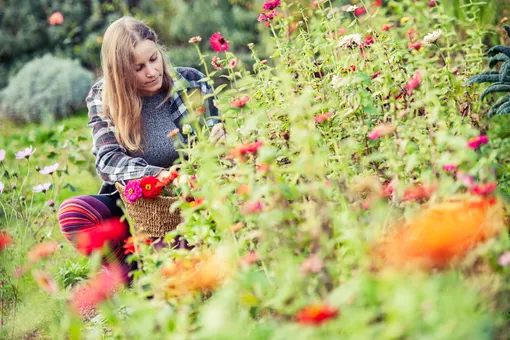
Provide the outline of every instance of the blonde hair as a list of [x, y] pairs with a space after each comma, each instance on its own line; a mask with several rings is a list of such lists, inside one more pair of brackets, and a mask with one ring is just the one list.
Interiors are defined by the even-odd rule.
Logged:
[[144, 23], [130, 17], [122, 17], [111, 24], [107, 29], [104, 35], [101, 51], [101, 59], [104, 82], [102, 96], [104, 112], [112, 121], [115, 126], [115, 134], [118, 142], [128, 150], [133, 152], [142, 151], [144, 144], [144, 127], [141, 116], [142, 100], [136, 85], [136, 79], [133, 71], [134, 49], [138, 42], [149, 40], [155, 43], [163, 61], [162, 90], [166, 91], [166, 96], [163, 103], [170, 97], [173, 83], [168, 67], [169, 63], [164, 49], [158, 42], [157, 34]]

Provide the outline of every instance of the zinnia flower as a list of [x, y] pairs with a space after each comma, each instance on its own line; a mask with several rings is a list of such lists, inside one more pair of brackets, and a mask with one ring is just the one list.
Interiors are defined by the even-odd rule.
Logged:
[[260, 15], [257, 20], [259, 22], [265, 22], [264, 26], [269, 27], [270, 25], [271, 20], [278, 14], [278, 11], [274, 10], [272, 10], [261, 14]]
[[318, 115], [314, 117], [315, 122], [320, 123], [321, 123], [329, 119], [332, 115], [330, 112], [326, 112], [326, 113]]
[[377, 71], [377, 72], [371, 75], [371, 79], [374, 79], [378, 77], [381, 73], [381, 71]]
[[298, 323], [304, 324], [313, 325], [317, 326], [328, 320], [337, 316], [339, 312], [339, 310], [330, 306], [326, 304], [312, 304], [305, 307], [299, 311], [296, 315], [296, 319]]
[[428, 34], [424, 37], [423, 42], [426, 44], [431, 44], [437, 41], [442, 34], [442, 30], [440, 29]]
[[133, 203], [143, 196], [142, 189], [140, 185], [140, 181], [138, 180], [131, 180], [126, 186], [124, 192], [124, 194], [127, 200], [131, 203]]
[[443, 166], [443, 170], [447, 171], [448, 172], [453, 172], [457, 169], [457, 165], [453, 164], [446, 164], [444, 165]]
[[135, 252], [135, 238], [137, 243], [142, 243], [148, 245], [152, 244], [153, 241], [145, 235], [141, 234], [137, 235], [136, 234], [136, 238], [132, 236], [128, 237], [124, 242], [123, 248], [125, 249], [123, 254], [134, 254]]
[[1, 251], [8, 247], [13, 241], [11, 236], [8, 232], [4, 231], [0, 231], [0, 251]]
[[394, 125], [390, 124], [383, 124], [376, 126], [372, 131], [368, 133], [368, 138], [372, 140], [378, 139], [378, 138], [383, 136], [387, 136], [393, 133], [396, 129]]
[[162, 191], [162, 187], [157, 185], [159, 181], [156, 177], [152, 176], [147, 176], [140, 181], [140, 186], [142, 190], [142, 194], [145, 199], [152, 199], [156, 198], [160, 195]]
[[241, 263], [245, 265], [250, 265], [255, 263], [259, 260], [259, 256], [255, 251], [251, 251], [243, 257], [241, 259]]
[[428, 200], [435, 191], [437, 187], [430, 185], [419, 185], [409, 188], [404, 191], [404, 195], [402, 201], [411, 201]]
[[387, 24], [383, 25], [382, 29], [383, 31], [387, 31], [394, 26], [392, 25], [394, 24], [389, 23], [391, 24]]
[[365, 14], [366, 13], [366, 9], [363, 7], [359, 7], [361, 8], [356, 8], [353, 12], [354, 15], [356, 16], [360, 16]]
[[258, 142], [243, 144], [239, 146], [238, 146], [230, 152], [230, 158], [236, 158], [236, 157], [241, 160], [245, 159], [243, 157], [248, 154], [253, 154], [257, 152], [259, 148], [263, 146], [263, 142], [261, 141], [256, 141]]
[[58, 169], [59, 165], [58, 163], [54, 163], [56, 164], [49, 166], [45, 166], [42, 170], [38, 171], [42, 174], [51, 174], [55, 172]]
[[416, 50], [418, 51], [422, 48], [423, 44], [423, 42], [419, 41], [420, 42], [409, 43], [408, 45], [408, 49], [412, 50]]
[[180, 176], [179, 175], [178, 172], [174, 171], [172, 171], [168, 176], [161, 179], [155, 186], [164, 187], [171, 183], [176, 179]]
[[263, 10], [266, 11], [270, 11], [280, 6], [280, 0], [269, 0], [271, 1], [266, 1], [263, 5]]
[[45, 291], [51, 294], [57, 293], [58, 291], [58, 286], [56, 282], [50, 274], [44, 271], [40, 270], [34, 270], [32, 274], [39, 287]]
[[427, 7], [433, 7], [437, 6], [437, 4], [435, 0], [430, 0], [427, 5], [429, 6]]
[[243, 96], [245, 97], [241, 97], [235, 98], [233, 99], [230, 104], [234, 107], [241, 108], [245, 106], [249, 100], [251, 98], [248, 96]]
[[420, 72], [417, 71], [409, 80], [405, 87], [406, 91], [408, 95], [411, 95], [413, 90], [417, 88], [421, 83], [422, 82], [422, 78]]
[[210, 44], [211, 46], [216, 52], [227, 51], [229, 50], [229, 41], [228, 41], [224, 38], [223, 37], [220, 32], [215, 32], [210, 38]]
[[365, 45], [370, 45], [374, 44], [373, 36], [371, 35], [367, 35], [365, 38], [365, 42], [364, 40]]
[[471, 188], [471, 193], [476, 195], [485, 196], [489, 195], [495, 191], [497, 187], [497, 182], [488, 182], [490, 183], [485, 183], [474, 185]]
[[219, 57], [217, 56], [213, 56], [212, 58], [211, 65], [217, 70], [221, 70], [222, 68], [222, 63]]
[[177, 136], [178, 132], [179, 134], [179, 129], [177, 128], [169, 132], [167, 137], [169, 138], [173, 138], [173, 137]]
[[300, 269], [304, 272], [307, 273], [319, 273], [323, 267], [325, 265], [324, 264], [321, 258], [316, 254], [312, 254], [302, 262]]
[[444, 268], [455, 258], [463, 255], [478, 244], [498, 234], [504, 227], [504, 213], [501, 203], [492, 198], [478, 197], [471, 197], [449, 201], [422, 208], [418, 214], [407, 222], [405, 226], [396, 228], [388, 234], [384, 241], [378, 244], [375, 248], [376, 254], [385, 264], [399, 268], [406, 265], [413, 265], [422, 269]]
[[235, 68], [235, 67], [237, 64], [237, 59], [233, 58], [235, 59], [230, 60], [229, 62], [229, 66], [231, 69]]
[[264, 207], [262, 202], [260, 201], [256, 201], [254, 202], [247, 202], [242, 208], [242, 212], [245, 214], [254, 214], [258, 213], [262, 211]]
[[53, 26], [54, 25], [60, 25], [64, 22], [64, 18], [62, 14], [59, 12], [53, 12], [48, 19], [49, 24]]
[[28, 253], [28, 259], [30, 263], [35, 263], [44, 258], [48, 257], [54, 253], [58, 248], [58, 243], [55, 241], [47, 241], [49, 242], [40, 243], [34, 246]]
[[203, 39], [199, 36], [194, 36], [196, 37], [193, 37], [189, 39], [189, 43], [197, 43], [201, 41]]
[[26, 150], [22, 150], [16, 153], [16, 159], [21, 159], [26, 158], [28, 159], [36, 150], [37, 149], [33, 149], [31, 145], [30, 147], [26, 148], [24, 149]]
[[488, 137], [485, 135], [478, 135], [480, 136], [473, 137], [469, 139], [467, 144], [469, 148], [473, 149], [477, 149], [482, 145], [484, 145], [488, 143], [489, 141]]
[[51, 185], [51, 183], [49, 182], [41, 184], [40, 184], [33, 187], [33, 192], [42, 192], [44, 193], [50, 189]]
[[2, 162], [5, 158], [6, 151], [4, 150], [0, 150], [0, 162]]
[[362, 34], [353, 34], [345, 36], [339, 41], [338, 46], [340, 47], [349, 48], [353, 48], [359, 46], [363, 43], [363, 39], [361, 35]]
[[[76, 248], [80, 253], [89, 256], [93, 251], [102, 250], [106, 243], [115, 244], [124, 240], [128, 237], [129, 233], [128, 234], [129, 228], [126, 222], [122, 222], [119, 217], [116, 217], [101, 221], [94, 226], [86, 230], [81, 232], [75, 236], [76, 240]], [[74, 236], [70, 236], [71, 239]]]

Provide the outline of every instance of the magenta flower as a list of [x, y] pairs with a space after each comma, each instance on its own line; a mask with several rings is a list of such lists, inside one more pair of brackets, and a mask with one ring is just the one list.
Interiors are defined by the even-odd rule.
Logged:
[[447, 171], [448, 172], [453, 172], [457, 169], [457, 165], [453, 164], [446, 164], [444, 165], [443, 166], [443, 170]]
[[143, 196], [142, 188], [140, 186], [140, 181], [136, 180], [132, 181], [131, 181], [126, 185], [124, 193], [125, 196], [130, 203], [133, 203]]
[[213, 49], [217, 52], [228, 51], [229, 49], [229, 41], [224, 38], [220, 32], [215, 32], [210, 38], [210, 44]]
[[497, 182], [490, 182], [488, 183], [483, 183], [472, 186], [471, 191], [472, 194], [483, 196], [486, 196], [490, 194], [497, 189]]
[[488, 137], [485, 135], [478, 135], [480, 136], [473, 137], [468, 140], [467, 146], [472, 149], [477, 149], [482, 145], [487, 144], [489, 141]]
[[498, 264], [502, 267], [504, 267], [510, 265], [510, 251], [508, 251], [506, 252], [500, 256], [498, 260]]
[[58, 169], [59, 165], [60, 164], [56, 163], [55, 164], [50, 166], [46, 166], [41, 170], [39, 172], [44, 175], [45, 174], [51, 174], [55, 172]]
[[55, 201], [51, 199], [49, 200], [45, 203], [45, 206], [52, 207], [55, 205]]
[[4, 189], [4, 185], [1, 181], [0, 183], [0, 193], [2, 193]]
[[268, 0], [270, 1], [266, 1], [263, 5], [263, 10], [266, 11], [270, 11], [280, 6], [281, 1], [279, 0]]
[[49, 182], [41, 184], [40, 184], [33, 187], [33, 192], [42, 192], [44, 193], [50, 189], [51, 185], [51, 183]]
[[26, 148], [24, 149], [26, 150], [22, 150], [16, 153], [16, 159], [21, 159], [26, 158], [28, 159], [36, 150], [37, 149], [33, 149], [31, 145], [30, 147]]
[[5, 150], [0, 150], [0, 162], [2, 162], [5, 158], [5, 154], [6, 154]]
[[391, 134], [395, 131], [395, 127], [391, 124], [382, 124], [373, 128], [367, 135], [370, 140], [375, 140], [383, 136], [387, 136]]
[[456, 175], [457, 180], [461, 182], [464, 186], [469, 188], [473, 187], [474, 183], [474, 178], [471, 176], [463, 172], [459, 171]]

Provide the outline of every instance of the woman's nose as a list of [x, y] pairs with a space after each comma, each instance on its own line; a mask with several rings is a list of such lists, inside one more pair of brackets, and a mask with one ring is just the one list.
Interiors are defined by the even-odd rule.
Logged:
[[154, 68], [149, 66], [148, 68], [147, 66], [147, 77], [152, 78], [157, 75], [157, 70]]

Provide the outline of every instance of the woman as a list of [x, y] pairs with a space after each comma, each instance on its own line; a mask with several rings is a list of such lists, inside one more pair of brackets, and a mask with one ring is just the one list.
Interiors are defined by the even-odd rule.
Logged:
[[[146, 24], [129, 17], [124, 17], [112, 23], [105, 32], [101, 52], [103, 79], [93, 85], [86, 99], [90, 121], [87, 125], [92, 129], [93, 145], [92, 152], [96, 159], [96, 170], [104, 182], [98, 195], [77, 196], [64, 201], [59, 208], [58, 217], [62, 233], [79, 252], [89, 255], [90, 251], [80, 245], [80, 237], [85, 234], [93, 234], [95, 238], [105, 234], [105, 238], [115, 234], [115, 240], [109, 240], [111, 252], [105, 260], [110, 264], [115, 263], [121, 265], [126, 280], [130, 267], [124, 262], [123, 241], [130, 235], [127, 223], [106, 223], [109, 228], [122, 228], [113, 232], [103, 233], [97, 228], [104, 228], [104, 221], [123, 215], [122, 210], [116, 205], [119, 195], [113, 184], [118, 181], [125, 184], [127, 181], [148, 176], [155, 176], [160, 179], [169, 175], [169, 168], [178, 158], [173, 139], [168, 137], [169, 132], [179, 128], [178, 138], [185, 141], [180, 121], [187, 113], [185, 102], [185, 92], [195, 89], [206, 95], [213, 92], [206, 82], [197, 82], [205, 76], [193, 68], [176, 68], [173, 74], [165, 58], [164, 49], [158, 43], [157, 35]], [[206, 101], [204, 119], [208, 126], [212, 126], [210, 141], [218, 144], [225, 139], [225, 132], [217, 117], [217, 111], [210, 98]]]

